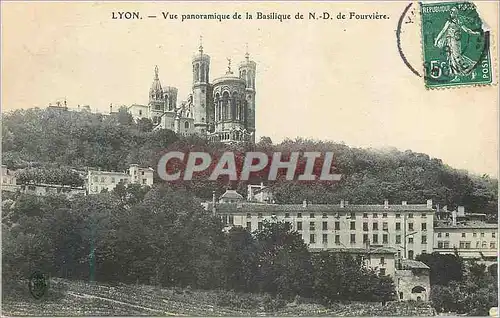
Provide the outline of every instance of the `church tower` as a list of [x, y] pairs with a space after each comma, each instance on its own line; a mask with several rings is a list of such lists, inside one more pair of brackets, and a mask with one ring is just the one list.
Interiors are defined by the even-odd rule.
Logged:
[[209, 94], [211, 89], [209, 82], [210, 55], [204, 54], [200, 37], [199, 53], [198, 53], [192, 58], [193, 72], [193, 82], [192, 93], [193, 113], [195, 133], [206, 134], [210, 122], [213, 121], [210, 109], [211, 111]]
[[246, 113], [246, 128], [250, 134], [252, 133], [253, 142], [255, 142], [255, 98], [256, 92], [255, 87], [255, 83], [256, 63], [250, 59], [249, 53], [247, 48], [245, 56], [245, 60], [239, 66], [239, 77], [245, 81], [245, 101], [246, 105], [245, 109]]
[[160, 124], [160, 119], [162, 114], [164, 110], [164, 103], [163, 90], [159, 78], [159, 71], [158, 66], [155, 66], [153, 83], [150, 89], [149, 96], [149, 115], [151, 119], [155, 125]]

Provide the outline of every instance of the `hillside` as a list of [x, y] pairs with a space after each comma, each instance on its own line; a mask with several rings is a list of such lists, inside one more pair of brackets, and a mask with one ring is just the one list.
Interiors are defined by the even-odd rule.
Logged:
[[355, 302], [342, 304], [338, 303], [327, 307], [317, 304], [304, 301], [283, 303], [278, 306], [273, 303], [273, 299], [259, 294], [248, 294], [218, 291], [207, 291], [186, 289], [160, 288], [142, 285], [117, 285], [91, 284], [87, 282], [58, 279], [53, 279], [48, 294], [38, 301], [32, 300], [27, 292], [14, 298], [3, 299], [2, 306], [2, 314], [8, 316], [40, 316], [43, 312], [43, 316], [201, 316], [227, 316], [231, 317], [242, 316], [356, 316], [433, 316], [434, 311], [429, 304], [425, 304], [393, 302], [383, 307], [380, 303], [365, 303]]
[[[152, 131], [152, 123], [145, 119], [135, 123], [124, 110], [110, 116], [81, 112], [68, 112], [45, 109], [30, 109], [11, 112], [3, 115], [2, 162], [12, 168], [27, 167], [67, 167], [79, 169], [90, 167], [108, 170], [123, 171], [132, 163], [155, 167], [160, 154], [166, 150], [206, 150], [219, 153], [228, 149], [242, 152], [252, 150], [271, 152], [276, 151], [333, 151], [336, 171], [344, 176], [340, 182], [324, 182], [306, 183], [278, 180], [268, 184], [274, 187], [278, 201], [282, 203], [299, 203], [306, 199], [314, 203], [337, 203], [342, 199], [358, 204], [371, 203], [381, 203], [385, 199], [395, 202], [421, 203], [431, 198], [437, 204], [451, 208], [463, 204], [469, 212], [497, 214], [497, 180], [486, 176], [477, 176], [448, 167], [440, 160], [421, 153], [391, 149], [382, 150], [354, 148], [335, 142], [298, 139], [286, 140], [279, 144], [274, 144], [265, 136], [255, 146], [245, 145], [233, 148], [217, 143], [210, 143], [195, 137], [187, 138], [179, 137], [169, 130]], [[210, 199], [213, 189], [220, 193], [228, 186], [237, 187], [242, 193], [246, 192], [246, 182], [230, 184], [226, 179], [213, 182], [199, 177], [193, 181], [180, 184], [202, 198]], [[266, 181], [260, 176], [256, 176], [251, 182]]]

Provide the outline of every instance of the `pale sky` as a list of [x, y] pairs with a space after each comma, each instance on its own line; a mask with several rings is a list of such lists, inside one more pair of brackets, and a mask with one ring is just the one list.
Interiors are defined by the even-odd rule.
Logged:
[[[353, 147], [392, 147], [426, 153], [456, 168], [498, 176], [498, 86], [426, 90], [422, 79], [413, 74], [402, 61], [397, 49], [396, 32], [399, 17], [409, 2], [349, 3], [218, 3], [198, 2], [122, 3], [116, 2], [42, 3], [2, 2], [2, 109], [6, 111], [20, 108], [45, 107], [50, 103], [67, 98], [68, 106], [87, 105], [106, 113], [111, 105], [147, 104], [155, 64], [159, 67], [161, 84], [179, 88], [178, 103], [190, 93], [192, 72], [191, 59], [198, 49], [199, 37], [203, 36], [204, 51], [211, 56], [210, 79], [224, 75], [227, 68], [227, 58], [232, 58], [233, 72], [244, 57], [246, 42], [251, 57], [257, 64], [256, 91], [256, 120], [257, 138], [268, 135], [275, 142], [299, 136], [341, 142]], [[387, 20], [256, 20], [256, 11], [294, 14], [327, 11], [334, 17], [340, 12], [367, 14], [376, 12], [390, 16]], [[415, 68], [421, 71], [422, 55], [420, 40], [420, 24], [403, 24], [402, 45], [405, 54]], [[206, 21], [163, 20], [162, 11], [180, 14], [193, 13], [253, 13], [254, 20]], [[482, 18], [498, 35], [498, 2], [482, 2], [477, 4]], [[112, 20], [112, 11], [139, 11], [143, 20]], [[147, 15], [158, 15], [157, 19], [149, 19]], [[497, 57], [496, 46], [491, 54]]]

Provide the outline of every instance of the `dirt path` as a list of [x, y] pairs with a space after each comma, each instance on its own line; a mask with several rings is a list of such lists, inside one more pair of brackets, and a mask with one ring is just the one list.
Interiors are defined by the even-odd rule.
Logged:
[[171, 316], [187, 316], [185, 315], [168, 312], [161, 310], [151, 308], [120, 301], [112, 299], [88, 294], [71, 292], [67, 292], [67, 294], [74, 297], [83, 298], [94, 298], [102, 300], [120, 304], [132, 307], [146, 310], [160, 313], [164, 315]]

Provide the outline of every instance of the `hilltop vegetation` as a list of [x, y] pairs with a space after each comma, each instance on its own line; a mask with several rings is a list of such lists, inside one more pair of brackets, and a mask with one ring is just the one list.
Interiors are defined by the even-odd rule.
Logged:
[[[486, 176], [475, 176], [449, 167], [440, 160], [421, 153], [391, 149], [384, 150], [352, 148], [340, 143], [302, 139], [286, 140], [279, 144], [273, 144], [269, 137], [264, 137], [255, 145], [226, 146], [220, 143], [211, 143], [196, 137], [182, 138], [169, 130], [153, 130], [152, 122], [144, 118], [136, 124], [124, 109], [110, 116], [81, 112], [68, 112], [46, 109], [27, 109], [4, 114], [3, 123], [2, 155], [3, 163], [12, 168], [25, 167], [67, 167], [80, 169], [90, 167], [123, 172], [132, 162], [155, 168], [161, 154], [168, 150], [194, 151], [203, 150], [216, 154], [230, 149], [241, 153], [247, 151], [283, 152], [298, 151], [334, 152], [335, 173], [343, 174], [341, 182], [307, 182], [287, 181], [282, 178], [265, 183], [274, 187], [278, 202], [285, 203], [299, 203], [305, 200], [315, 203], [338, 203], [342, 198], [356, 204], [381, 203], [386, 198], [395, 203], [406, 201], [410, 203], [421, 203], [431, 199], [442, 207], [453, 208], [457, 205], [464, 205], [468, 211], [497, 214], [497, 180]], [[223, 177], [216, 182], [206, 180], [202, 173], [191, 182], [180, 182], [175, 185], [187, 189], [200, 198], [210, 199], [213, 190], [220, 194], [229, 186], [235, 187], [245, 194], [247, 182], [230, 182]], [[253, 175], [249, 182], [266, 181], [262, 173]]]

